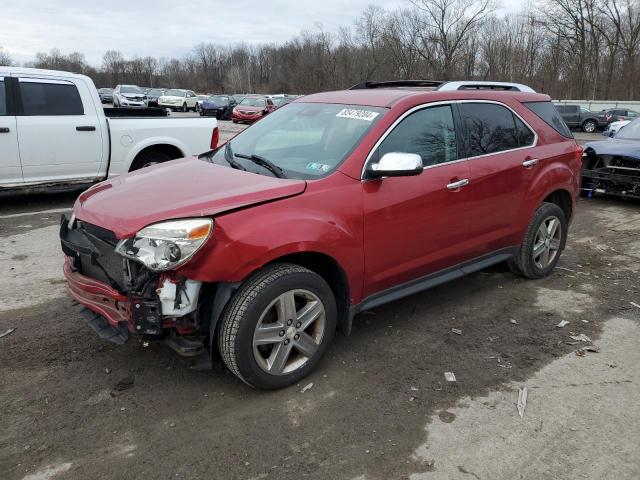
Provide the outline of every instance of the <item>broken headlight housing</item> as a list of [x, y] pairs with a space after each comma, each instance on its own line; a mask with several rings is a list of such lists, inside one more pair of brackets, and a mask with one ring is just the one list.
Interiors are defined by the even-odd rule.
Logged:
[[173, 269], [187, 262], [204, 244], [210, 236], [213, 229], [213, 220], [199, 218], [170, 221], [153, 224], [142, 229], [133, 238], [120, 240], [115, 249], [118, 254], [142, 264], [152, 271], [164, 271]]

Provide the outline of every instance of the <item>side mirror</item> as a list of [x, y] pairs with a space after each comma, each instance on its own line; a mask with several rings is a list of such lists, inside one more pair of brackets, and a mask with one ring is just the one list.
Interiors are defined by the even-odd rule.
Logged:
[[408, 176], [414, 176], [420, 174], [423, 170], [422, 158], [418, 154], [407, 153], [391, 152], [382, 156], [378, 163], [369, 164], [366, 171], [367, 178], [395, 177]]

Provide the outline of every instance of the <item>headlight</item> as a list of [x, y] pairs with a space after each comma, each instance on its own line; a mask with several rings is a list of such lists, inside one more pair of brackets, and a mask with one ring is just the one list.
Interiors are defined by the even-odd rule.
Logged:
[[187, 262], [204, 244], [210, 236], [213, 229], [213, 219], [185, 219], [183, 220], [169, 221], [151, 225], [142, 229], [131, 239], [125, 239], [119, 242], [116, 247], [116, 252], [125, 257], [143, 264], [152, 271], [164, 271], [173, 269]]

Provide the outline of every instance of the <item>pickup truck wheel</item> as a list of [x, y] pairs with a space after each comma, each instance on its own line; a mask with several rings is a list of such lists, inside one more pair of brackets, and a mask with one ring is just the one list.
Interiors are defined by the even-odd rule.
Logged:
[[166, 153], [158, 151], [149, 151], [141, 153], [139, 156], [138, 155], [132, 164], [130, 171], [138, 170], [144, 168], [171, 160], [171, 159]]
[[582, 128], [583, 131], [588, 133], [592, 133], [596, 131], [597, 126], [596, 122], [592, 120], [587, 120], [587, 121], [583, 123]]
[[558, 205], [551, 203], [543, 203], [535, 213], [527, 229], [523, 242], [517, 255], [509, 261], [509, 266], [515, 274], [531, 279], [538, 279], [548, 276], [556, 265], [565, 246], [567, 235], [567, 221], [563, 211]]
[[255, 274], [247, 280], [229, 303], [221, 320], [217, 338], [220, 354], [229, 370], [250, 386], [262, 389], [277, 389], [293, 384], [308, 375], [317, 365], [327, 348], [335, 332], [337, 311], [335, 299], [329, 286], [322, 277], [307, 269], [293, 264], [274, 264]]

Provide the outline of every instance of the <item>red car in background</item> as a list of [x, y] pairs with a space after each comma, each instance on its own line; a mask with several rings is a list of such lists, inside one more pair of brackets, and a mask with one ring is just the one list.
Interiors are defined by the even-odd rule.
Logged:
[[272, 112], [277, 108], [271, 99], [264, 96], [247, 96], [233, 109], [232, 116], [233, 123], [252, 123], [267, 115]]
[[[60, 232], [69, 292], [84, 308], [84, 319], [105, 339], [122, 344], [131, 336], [163, 341], [184, 356], [200, 355], [209, 362], [220, 357], [229, 370], [252, 387], [272, 389], [296, 383], [315, 369], [338, 329], [349, 334], [354, 315], [506, 260], [516, 275], [535, 280], [550, 275], [564, 249], [579, 190], [582, 151], [548, 97], [522, 85], [481, 82], [404, 81], [361, 84], [347, 91], [318, 93], [297, 100], [246, 129], [225, 144], [199, 156], [167, 162], [102, 182], [79, 195], [71, 219], [63, 217]], [[267, 100], [253, 97], [237, 109], [267, 110]]]

